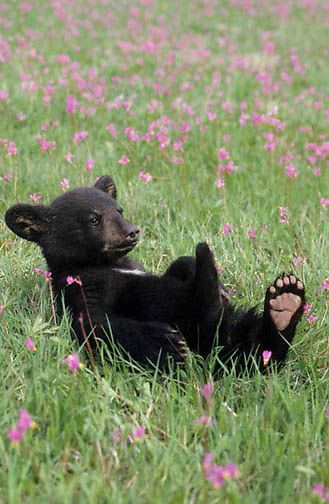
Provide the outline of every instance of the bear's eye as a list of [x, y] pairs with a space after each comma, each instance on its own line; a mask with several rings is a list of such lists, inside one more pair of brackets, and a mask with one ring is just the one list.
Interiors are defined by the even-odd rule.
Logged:
[[100, 221], [101, 221], [101, 217], [98, 215], [94, 215], [89, 218], [89, 223], [93, 226], [95, 226], [99, 225]]
[[123, 213], [123, 208], [119, 207], [117, 209], [118, 213], [122, 215]]

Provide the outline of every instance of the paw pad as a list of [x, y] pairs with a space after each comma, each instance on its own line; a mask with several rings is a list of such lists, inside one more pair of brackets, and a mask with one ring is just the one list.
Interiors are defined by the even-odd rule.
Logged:
[[305, 291], [303, 282], [293, 274], [279, 276], [276, 280], [268, 289], [267, 294], [267, 307], [270, 311], [270, 315], [278, 331], [283, 331], [288, 328], [290, 324], [300, 318], [303, 312], [303, 307], [305, 303]]

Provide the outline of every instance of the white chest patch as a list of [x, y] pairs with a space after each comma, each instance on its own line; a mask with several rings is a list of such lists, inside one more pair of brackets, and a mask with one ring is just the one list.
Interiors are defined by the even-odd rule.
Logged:
[[142, 276], [147, 274], [147, 272], [136, 269], [132, 270], [116, 268], [113, 268], [113, 271], [116, 271], [125, 274], [139, 275]]

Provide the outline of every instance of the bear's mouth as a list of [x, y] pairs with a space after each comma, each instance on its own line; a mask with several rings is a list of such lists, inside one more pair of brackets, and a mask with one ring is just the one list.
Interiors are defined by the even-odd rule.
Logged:
[[119, 247], [114, 249], [115, 252], [129, 252], [131, 250], [136, 246], [137, 242], [137, 241], [133, 244], [128, 245], [130, 246], [122, 247], [121, 248]]
[[125, 253], [124, 254], [129, 252], [130, 251], [137, 245], [138, 241], [138, 239], [131, 242], [129, 244], [125, 244], [123, 243], [115, 247], [111, 246], [113, 247], [106, 246], [103, 248], [103, 252], [105, 253], [112, 254], [120, 253], [119, 254]]

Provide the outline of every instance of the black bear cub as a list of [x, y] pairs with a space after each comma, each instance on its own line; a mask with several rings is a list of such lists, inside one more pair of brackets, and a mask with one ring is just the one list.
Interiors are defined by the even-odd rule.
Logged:
[[183, 362], [186, 356], [187, 348], [205, 357], [216, 347], [218, 359], [228, 366], [234, 363], [238, 371], [244, 369], [248, 362], [256, 360], [262, 370], [265, 365], [262, 356], [264, 351], [271, 351], [271, 362], [283, 363], [303, 311], [305, 296], [303, 283], [292, 274], [279, 276], [266, 292], [263, 314], [258, 315], [253, 308], [246, 311], [233, 309], [218, 276], [211, 251], [206, 243], [197, 244], [195, 257], [181, 257], [172, 263], [162, 276], [156, 276], [145, 271], [141, 265], [126, 256], [138, 243], [139, 229], [124, 218], [122, 209], [117, 200], [116, 186], [110, 176], [102, 176], [92, 188], [77, 188], [58, 197], [48, 206], [16, 204], [5, 215], [6, 223], [13, 232], [24, 239], [35, 242], [40, 246], [51, 272], [59, 309], [63, 294], [65, 305], [71, 313], [73, 330], [80, 344], [85, 344], [91, 353], [96, 352], [101, 339], [110, 349], [115, 343], [133, 359], [144, 365], [151, 364], [166, 368], [169, 355], [177, 362]]

